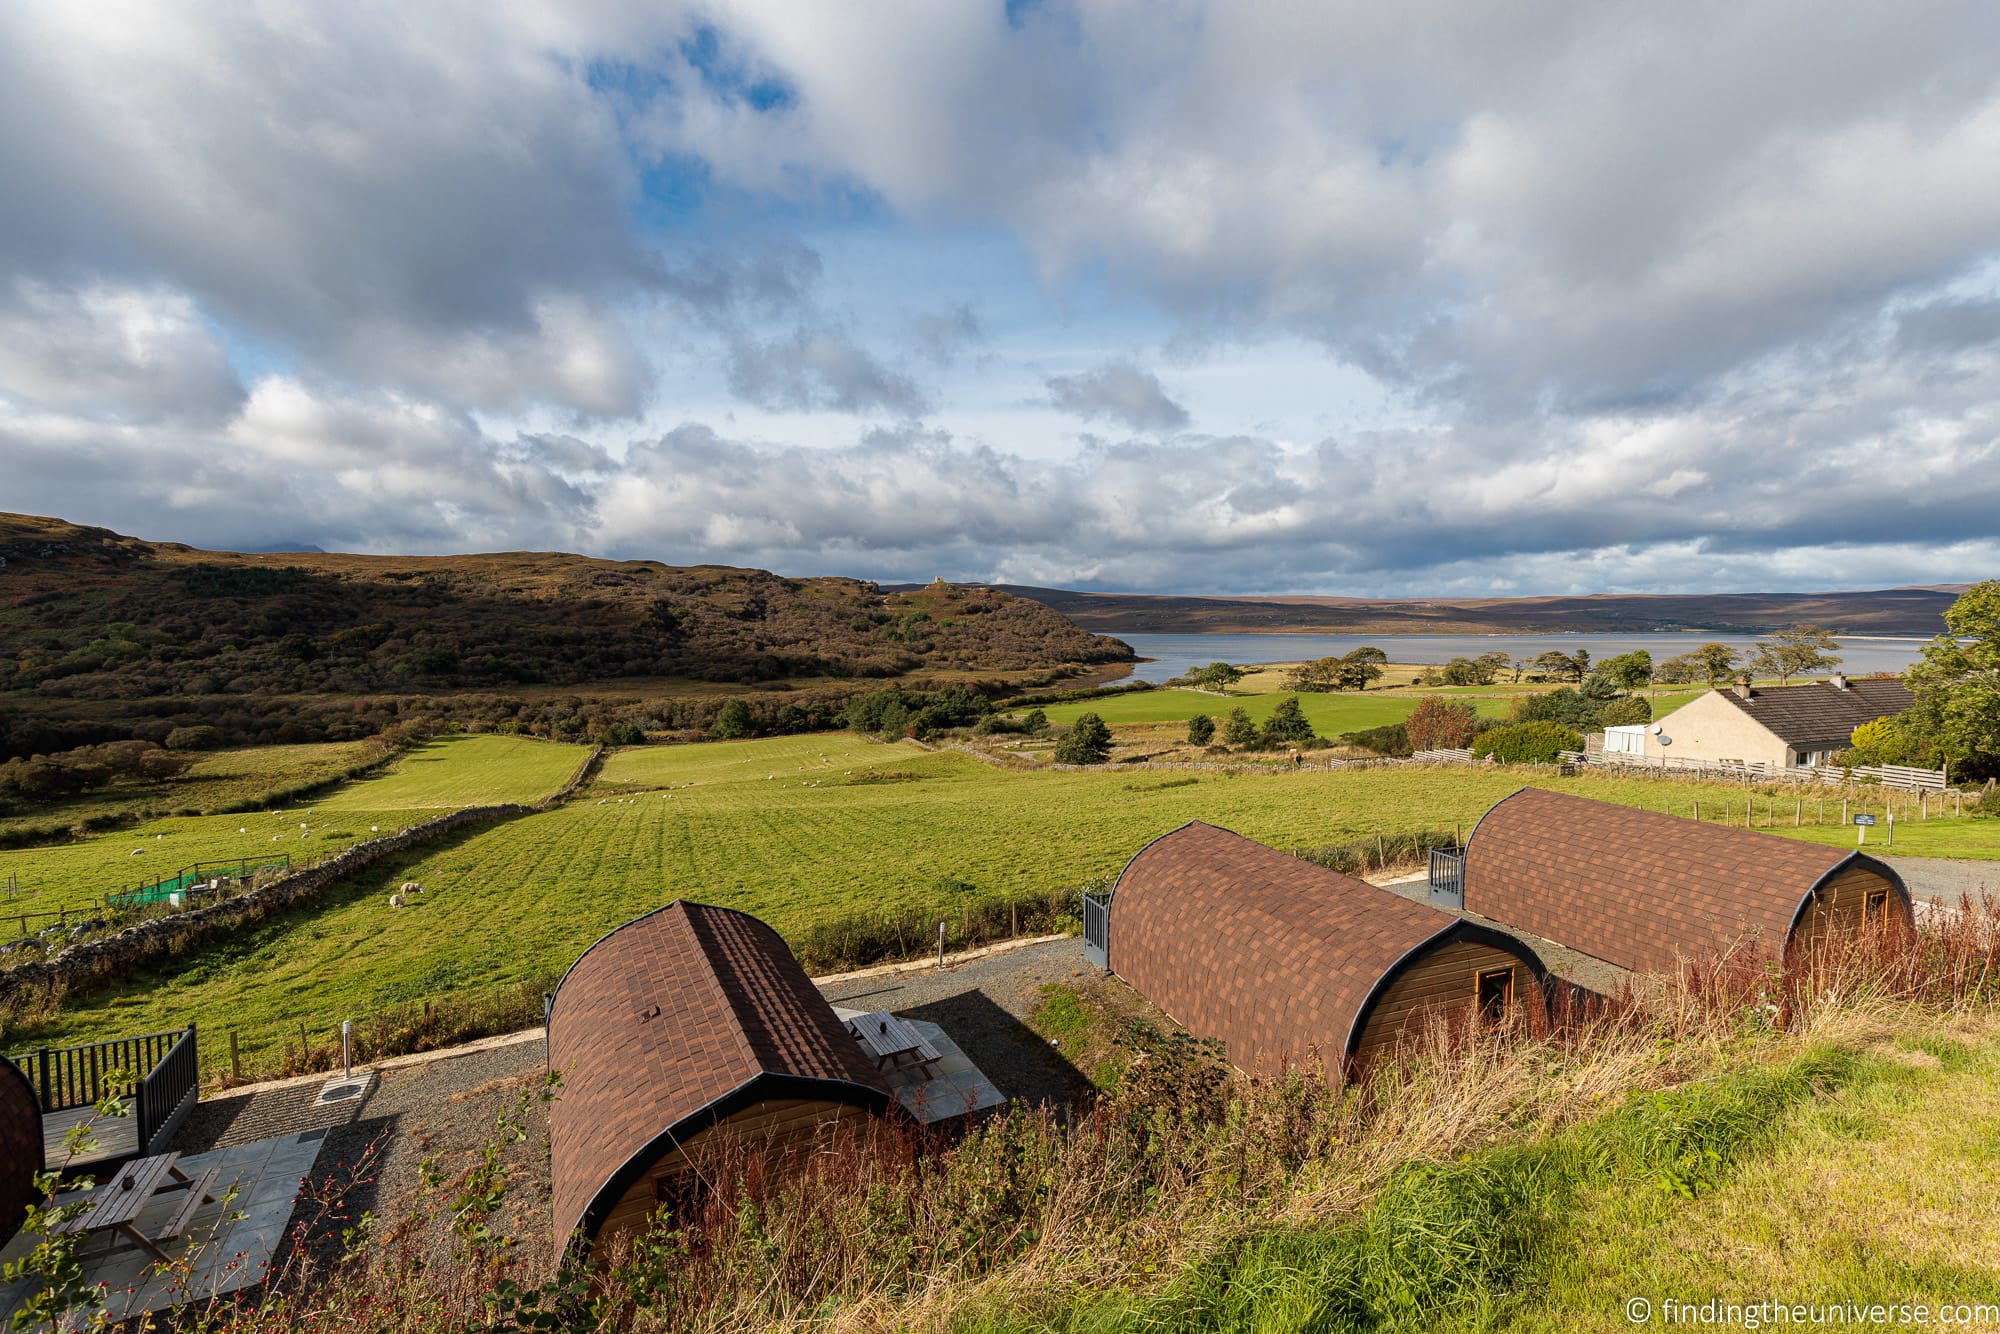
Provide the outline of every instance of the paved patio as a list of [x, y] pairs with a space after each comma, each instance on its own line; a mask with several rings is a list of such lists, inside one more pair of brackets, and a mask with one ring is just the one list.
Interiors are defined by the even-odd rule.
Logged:
[[[884, 1077], [902, 1105], [921, 1124], [929, 1124], [1001, 1105], [1008, 1100], [938, 1025], [922, 1020], [908, 1020], [941, 1057], [927, 1072], [907, 1066], [884, 1072]], [[866, 1012], [835, 1005], [834, 1012], [844, 1023]]]
[[[163, 1266], [125, 1239], [101, 1233], [86, 1240], [82, 1254], [85, 1279], [105, 1290], [105, 1313], [115, 1321], [221, 1295], [262, 1282], [283, 1240], [304, 1179], [311, 1173], [327, 1133], [321, 1129], [253, 1141], [180, 1158], [181, 1170], [197, 1178], [211, 1166], [221, 1169], [211, 1189], [215, 1202], [200, 1206], [183, 1236], [163, 1244], [171, 1263]], [[136, 1219], [140, 1230], [150, 1237], [157, 1234], [186, 1197], [170, 1193], [153, 1199]], [[0, 1291], [0, 1315], [10, 1314], [31, 1289], [19, 1285]], [[32, 1239], [21, 1235], [0, 1250], [0, 1261], [14, 1260], [31, 1248]], [[58, 1204], [80, 1197], [80, 1192], [58, 1196]]]

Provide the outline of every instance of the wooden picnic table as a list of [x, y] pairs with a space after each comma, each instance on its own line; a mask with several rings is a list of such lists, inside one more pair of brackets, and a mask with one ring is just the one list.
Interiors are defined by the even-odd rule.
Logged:
[[[125, 1237], [163, 1263], [170, 1259], [157, 1243], [181, 1235], [200, 1204], [214, 1201], [209, 1189], [221, 1169], [213, 1166], [192, 1179], [178, 1167], [179, 1153], [171, 1152], [129, 1161], [90, 1195], [90, 1208], [56, 1227], [58, 1233], [82, 1232], [87, 1234], [107, 1231]], [[189, 1192], [186, 1200], [155, 1237], [147, 1237], [137, 1226], [137, 1218], [156, 1196], [182, 1190]]]
[[941, 1059], [941, 1055], [913, 1025], [887, 1012], [879, 1011], [860, 1015], [846, 1021], [847, 1030], [860, 1044], [881, 1071], [886, 1071], [909, 1065], [926, 1073]]

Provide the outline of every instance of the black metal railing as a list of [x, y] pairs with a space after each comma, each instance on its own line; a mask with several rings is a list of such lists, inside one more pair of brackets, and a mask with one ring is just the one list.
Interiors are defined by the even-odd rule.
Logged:
[[188, 1025], [141, 1081], [137, 1093], [138, 1141], [142, 1153], [151, 1153], [178, 1129], [188, 1110], [198, 1098], [199, 1066], [195, 1025]]
[[108, 1093], [131, 1094], [181, 1040], [192, 1042], [193, 1026], [185, 1029], [64, 1048], [45, 1047], [13, 1057], [35, 1086], [44, 1114], [94, 1104]]
[[184, 1029], [64, 1048], [44, 1047], [10, 1057], [30, 1082], [44, 1115], [95, 1105], [109, 1094], [129, 1100], [133, 1105], [139, 1153], [149, 1153], [173, 1134], [198, 1097], [199, 1069], [196, 1028], [192, 1024]]

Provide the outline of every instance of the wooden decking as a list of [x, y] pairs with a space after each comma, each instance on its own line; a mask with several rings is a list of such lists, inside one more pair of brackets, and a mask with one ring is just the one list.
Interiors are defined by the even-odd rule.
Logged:
[[[42, 1117], [45, 1165], [51, 1171], [110, 1159], [131, 1156], [139, 1153], [137, 1115], [114, 1118], [98, 1116], [94, 1107], [85, 1106], [47, 1114]], [[90, 1134], [94, 1143], [92, 1147], [72, 1158], [67, 1156], [64, 1141], [69, 1129], [86, 1121], [91, 1121]]]

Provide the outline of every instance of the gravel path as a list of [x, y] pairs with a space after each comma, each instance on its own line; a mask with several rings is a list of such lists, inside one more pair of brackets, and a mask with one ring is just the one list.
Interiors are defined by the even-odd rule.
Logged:
[[[319, 1083], [224, 1096], [199, 1102], [173, 1143], [176, 1150], [192, 1153], [279, 1134], [325, 1126], [330, 1130], [316, 1167], [320, 1180], [354, 1184], [339, 1212], [351, 1220], [367, 1210], [383, 1221], [407, 1217], [420, 1189], [421, 1164], [433, 1158], [449, 1179], [476, 1161], [483, 1144], [495, 1136], [498, 1119], [516, 1106], [522, 1092], [538, 1092], [546, 1065], [545, 1045], [533, 1040], [383, 1072], [361, 1106], [314, 1108]], [[530, 1255], [547, 1255], [551, 1228], [545, 1108], [531, 1097], [526, 1140], [505, 1148], [505, 1161], [512, 1170], [507, 1198], [495, 1228], [521, 1239]], [[356, 1172], [370, 1145], [379, 1143], [379, 1155], [367, 1171]], [[331, 1219], [320, 1242], [338, 1233], [340, 1221]], [[295, 1224], [312, 1208], [303, 1204]]]
[[1976, 899], [1984, 890], [2000, 894], [2000, 862], [1890, 856], [1881, 858], [1901, 875], [1912, 896], [1955, 905], [1963, 894], [1970, 894]]

